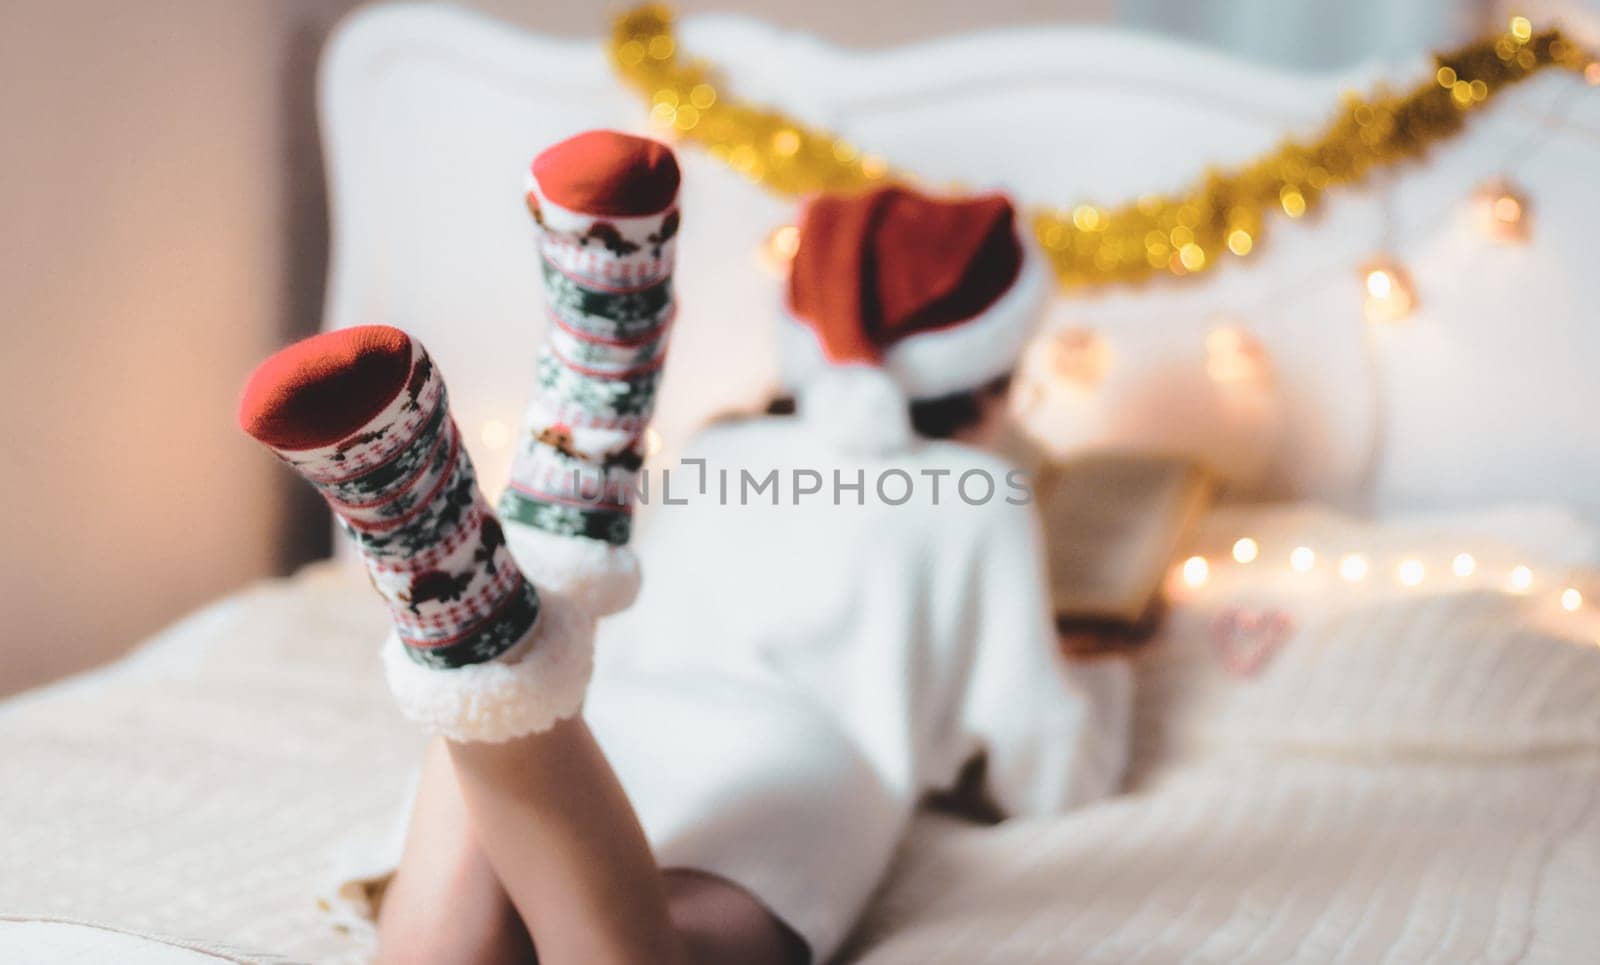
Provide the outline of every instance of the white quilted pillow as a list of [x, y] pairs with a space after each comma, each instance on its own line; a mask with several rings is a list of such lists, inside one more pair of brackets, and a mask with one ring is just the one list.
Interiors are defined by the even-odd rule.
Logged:
[[[1453, 535], [1449, 529], [1363, 525], [1312, 509], [1220, 513], [1207, 523], [1198, 551], [1208, 559], [1209, 572], [1202, 586], [1175, 586], [1177, 601], [1161, 634], [1139, 657], [1135, 760], [1139, 774], [1201, 758], [1259, 750], [1288, 754], [1407, 757], [1445, 761], [1600, 749], [1600, 627], [1594, 608], [1566, 590], [1600, 603], [1600, 583], [1594, 570], [1557, 565], [1545, 547]], [[1258, 556], [1246, 565], [1232, 560], [1232, 544], [1245, 535], [1255, 540]], [[1368, 571], [1354, 583], [1338, 572], [1341, 558], [1359, 554]], [[1313, 550], [1311, 566], [1299, 572], [1289, 562], [1299, 546]], [[1452, 565], [1463, 552], [1472, 555], [1473, 572], [1460, 576]], [[1527, 566], [1526, 587], [1513, 571]]]

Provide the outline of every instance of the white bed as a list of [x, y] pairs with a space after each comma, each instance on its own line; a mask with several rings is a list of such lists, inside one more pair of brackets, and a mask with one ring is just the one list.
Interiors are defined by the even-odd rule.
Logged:
[[[1411, 325], [1378, 331], [1362, 324], [1351, 267], [1376, 243], [1382, 212], [1373, 195], [1345, 194], [1318, 223], [1279, 228], [1261, 260], [1203, 284], [1056, 302], [1052, 322], [1100, 330], [1118, 362], [1095, 396], [1056, 400], [1035, 415], [1039, 433], [1061, 447], [1100, 441], [1163, 446], [1180, 441], [1215, 459], [1257, 461], [1239, 490], [1385, 513], [1383, 523], [1360, 523], [1311, 504], [1227, 508], [1208, 519], [1196, 550], [1216, 562], [1204, 586], [1182, 587], [1161, 638], [1140, 655], [1134, 769], [1126, 794], [1068, 816], [988, 827], [925, 815], [845, 956], [865, 962], [1584, 960], [1600, 945], [1600, 632], [1591, 605], [1562, 609], [1565, 588], [1600, 601], [1591, 481], [1599, 475], [1597, 273], [1585, 270], [1600, 199], [1584, 189], [1600, 153], [1600, 98], [1568, 99], [1569, 80], [1533, 80], [1395, 186], [1397, 243], [1426, 296]], [[192, 941], [146, 948], [151, 960], [362, 961], [367, 932], [317, 903], [351, 839], [385, 834], [421, 742], [383, 693], [374, 650], [384, 620], [359, 575], [326, 563], [218, 602], [162, 634], [117, 666], [0, 704], [0, 948], [49, 948], [84, 937], [59, 918]], [[323, 107], [334, 201], [335, 257], [325, 324], [385, 321], [418, 333], [441, 362], [485, 481], [503, 478], [507, 457], [485, 424], [515, 425], [540, 318], [530, 236], [518, 200], [522, 164], [542, 145], [587, 126], [638, 127], [642, 112], [592, 44], [554, 43], [440, 6], [365, 9], [341, 29], [323, 65]], [[879, 54], [849, 54], [735, 18], [684, 23], [685, 46], [716, 56], [743, 93], [784, 104], [928, 176], [1009, 187], [1026, 201], [1112, 199], [1177, 184], [1203, 160], [1236, 161], [1321, 118], [1346, 84], [1368, 85], [1378, 68], [1339, 78], [1276, 75], [1149, 39], [1070, 28], [976, 36]], [[666, 456], [712, 411], [760, 398], [770, 385], [775, 280], [756, 268], [758, 244], [791, 210], [688, 149], [681, 282], [685, 311], [662, 401]], [[1532, 130], [1545, 136], [1515, 174], [1542, 204], [1534, 244], [1508, 251], [1471, 246], [1458, 204]], [[1204, 380], [1204, 338], [1219, 312], [1245, 313], [1273, 359], [1269, 420], [1221, 407]], [[1359, 554], [1371, 571], [1359, 585], [1338, 577], [1336, 560]], [[1256, 564], [1226, 564], [1241, 535], [1261, 547]], [[1315, 551], [1309, 573], [1286, 565], [1299, 546]], [[1412, 587], [1393, 579], [1407, 561], [1427, 575]], [[1456, 510], [1450, 519], [1394, 516], [1418, 508]], [[1463, 551], [1475, 558], [1469, 577], [1452, 570]]]
[[[1205, 589], [1187, 591], [1161, 636], [1139, 659], [1134, 769], [1125, 794], [1064, 816], [986, 826], [925, 814], [844, 957], [869, 963], [1162, 962], [1584, 961], [1600, 943], [1600, 806], [1600, 620], [1552, 604], [1557, 577], [1600, 598], [1600, 573], [1568, 564], [1591, 547], [1571, 539], [1577, 524], [1549, 514], [1504, 514], [1469, 537], [1458, 523], [1368, 526], [1312, 508], [1220, 512], [1209, 520], [1196, 550], [1220, 559], [1241, 533], [1263, 546], [1261, 569], [1218, 567]], [[0, 948], [15, 947], [26, 919], [90, 920], [134, 933], [188, 937], [183, 953], [225, 942], [235, 961], [364, 961], [370, 930], [317, 904], [337, 875], [357, 871], [340, 858], [389, 833], [420, 745], [383, 690], [374, 650], [384, 619], [360, 576], [330, 563], [221, 601], [171, 629], [118, 669], [10, 702], [0, 716], [7, 761], [0, 777]], [[1404, 554], [1442, 572], [1464, 547], [1477, 556], [1480, 580], [1377, 591], [1340, 588], [1338, 577], [1265, 566], [1265, 557], [1304, 543], [1326, 552], [1360, 546], [1377, 571]], [[1216, 635], [1217, 615], [1241, 606], [1285, 613], [1293, 626], [1281, 649], [1252, 677], [1231, 672]], [[1537, 591], [1502, 593], [1496, 577], [1524, 560], [1539, 564]]]

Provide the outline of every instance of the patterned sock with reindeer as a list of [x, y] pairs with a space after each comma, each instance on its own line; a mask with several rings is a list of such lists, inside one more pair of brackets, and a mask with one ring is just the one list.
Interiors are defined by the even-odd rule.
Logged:
[[365, 326], [326, 333], [288, 347], [260, 364], [247, 385], [239, 412], [240, 426], [315, 487], [359, 550], [373, 585], [387, 603], [394, 631], [384, 649], [386, 671], [404, 713], [433, 730], [458, 740], [502, 740], [547, 727], [579, 709], [591, 665], [592, 621], [569, 602], [537, 590], [509, 554], [501, 525], [479, 491], [474, 469], [450, 412], [445, 383], [423, 347], [400, 330], [384, 326]]
[[536, 375], [508, 485], [499, 506], [513, 554], [541, 584], [556, 587], [597, 617], [630, 605], [638, 589], [638, 564], [629, 547], [633, 495], [644, 456], [643, 438], [653, 410], [674, 311], [672, 272], [678, 224], [679, 169], [670, 149], [654, 141], [613, 132], [591, 131], [554, 145], [534, 159], [526, 201], [536, 223], [547, 314], [547, 337], [536, 358]]

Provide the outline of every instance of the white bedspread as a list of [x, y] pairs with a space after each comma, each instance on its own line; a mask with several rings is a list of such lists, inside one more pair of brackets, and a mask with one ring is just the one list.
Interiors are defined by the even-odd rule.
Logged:
[[[1600, 653], [1588, 605], [1575, 616], [1549, 604], [1567, 583], [1600, 593], [1589, 571], [1564, 568], [1477, 534], [1464, 544], [1414, 530], [1370, 530], [1322, 513], [1290, 511], [1215, 517], [1204, 535], [1214, 574], [1205, 589], [1187, 592], [1159, 640], [1141, 656], [1135, 778], [1127, 794], [1066, 816], [979, 826], [931, 813], [921, 819], [846, 956], [866, 962], [1583, 961], [1600, 944]], [[322, 567], [227, 599], [172, 629], [124, 668], [0, 705], [0, 916], [51, 916], [264, 950], [292, 960], [361, 961], [363, 936], [337, 930], [315, 901], [343, 841], [384, 831], [421, 743], [383, 693], [374, 650], [384, 620], [360, 578]], [[1252, 675], [1224, 657], [1220, 616], [1240, 609], [1281, 614], [1286, 633]], [[1330, 556], [1361, 547], [1373, 572], [1359, 592], [1333, 576]], [[1536, 575], [1528, 595], [1502, 594], [1489, 585], [1499, 568], [1526, 559]], [[1247, 529], [1263, 549], [1254, 570], [1225, 563], [1227, 545]], [[1440, 583], [1461, 547], [1474, 551], [1481, 585]], [[1426, 562], [1428, 582], [1398, 589], [1387, 569], [1401, 556]], [[1314, 572], [1296, 575], [1280, 562], [1301, 541], [1321, 549]]]
[[359, 961], [358, 943], [334, 930], [314, 899], [340, 844], [354, 829], [375, 828], [391, 818], [421, 744], [416, 732], [396, 714], [383, 686], [374, 642], [382, 638], [385, 617], [361, 579], [325, 566], [233, 596], [202, 611], [153, 640], [130, 668], [14, 700], [0, 718], [0, 827], [0, 914], [52, 916], [95, 921], [138, 932], [217, 940], [302, 961]]

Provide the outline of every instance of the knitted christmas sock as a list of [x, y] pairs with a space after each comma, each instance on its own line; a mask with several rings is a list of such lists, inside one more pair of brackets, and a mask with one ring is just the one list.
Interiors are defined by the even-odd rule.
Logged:
[[239, 411], [240, 426], [313, 485], [328, 502], [340, 526], [356, 542], [375, 588], [388, 604], [394, 631], [383, 650], [387, 674], [404, 713], [431, 728], [457, 740], [502, 740], [544, 728], [577, 711], [590, 673], [592, 621], [556, 595], [540, 594], [509, 555], [501, 526], [479, 492], [475, 473], [449, 409], [445, 383], [422, 346], [394, 327], [364, 326], [323, 334], [293, 345], [266, 360], [250, 378]]
[[679, 216], [676, 201], [680, 174], [671, 150], [653, 141], [607, 131], [592, 131], [553, 146], [534, 159], [526, 201], [539, 229], [539, 245], [549, 327], [537, 358], [535, 382], [509, 484], [499, 506], [513, 553], [542, 584], [558, 588], [597, 616], [628, 607], [637, 592], [639, 573], [629, 543], [636, 476], [644, 459], [642, 436], [652, 414], [674, 309], [671, 278]]

